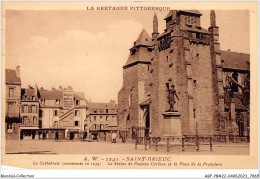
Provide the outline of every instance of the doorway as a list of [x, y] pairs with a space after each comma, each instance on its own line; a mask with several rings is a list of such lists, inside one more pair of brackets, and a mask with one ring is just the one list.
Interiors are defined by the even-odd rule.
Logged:
[[150, 126], [150, 114], [149, 109], [148, 107], [144, 115], [145, 123], [145, 136], [149, 136]]
[[59, 134], [57, 130], [55, 133], [55, 140], [58, 140], [59, 138]]
[[46, 132], [43, 132], [43, 140], [47, 139], [46, 138]]
[[20, 131], [20, 140], [23, 140], [23, 131]]
[[35, 136], [36, 132], [34, 131], [32, 131], [32, 139], [35, 139]]
[[72, 132], [70, 132], [70, 140], [73, 140], [74, 139], [74, 135], [76, 135]]

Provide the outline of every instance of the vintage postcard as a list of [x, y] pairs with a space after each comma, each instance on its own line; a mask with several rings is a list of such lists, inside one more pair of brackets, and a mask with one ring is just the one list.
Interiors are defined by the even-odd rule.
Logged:
[[257, 74], [258, 58], [257, 43], [258, 35], [257, 2], [2, 2], [2, 64], [1, 73], [2, 95], [1, 99], [2, 165], [30, 169], [205, 169], [258, 169], [258, 113], [257, 94], [258, 78]]

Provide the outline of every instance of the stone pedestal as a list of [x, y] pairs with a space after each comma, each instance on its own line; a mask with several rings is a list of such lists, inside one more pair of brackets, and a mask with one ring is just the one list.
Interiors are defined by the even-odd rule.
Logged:
[[162, 114], [164, 118], [163, 121], [163, 136], [166, 137], [182, 137], [181, 123], [180, 118], [181, 114], [177, 111], [173, 111], [175, 112], [166, 112], [163, 114]]

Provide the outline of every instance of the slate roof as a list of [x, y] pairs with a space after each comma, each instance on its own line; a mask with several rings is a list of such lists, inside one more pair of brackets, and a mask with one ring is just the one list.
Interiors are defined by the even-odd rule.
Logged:
[[200, 15], [201, 17], [202, 13], [200, 11], [196, 10], [179, 10], [176, 12], [183, 12], [193, 14]]
[[242, 94], [238, 92], [235, 92], [234, 95], [235, 109], [238, 110], [246, 110], [247, 109], [245, 105], [242, 103], [240, 99], [242, 98]]
[[[235, 110], [239, 110], [246, 111], [247, 109], [247, 107], [242, 103], [240, 99], [242, 98], [242, 94], [238, 92], [236, 92], [235, 91], [234, 96]], [[228, 109], [230, 109], [230, 106], [226, 104], [225, 103], [225, 108]]]
[[223, 60], [222, 67], [225, 69], [231, 69], [238, 70], [249, 71], [250, 69], [250, 54], [234, 52], [229, 51], [225, 51], [221, 50], [221, 60]]
[[6, 84], [21, 84], [21, 80], [18, 76], [17, 78], [16, 71], [16, 70], [7, 69], [5, 70], [6, 76]]
[[46, 90], [40, 90], [42, 89], [39, 90], [40, 96], [41, 99], [52, 100], [61, 99], [63, 98], [62, 93], [62, 91], [56, 90], [50, 90], [52, 91]]
[[143, 29], [138, 38], [134, 43], [134, 47], [133, 47], [129, 50], [136, 50], [135, 54], [133, 55], [130, 54], [126, 63], [124, 66], [125, 68], [128, 65], [139, 62], [150, 62], [151, 58], [151, 52], [148, 52], [147, 48], [138, 48], [140, 45], [149, 47], [152, 43], [152, 39], [145, 29]]
[[[178, 12], [182, 12], [192, 14], [201, 16], [203, 14], [201, 13], [197, 10], [177, 10], [177, 14]], [[175, 10], [171, 10], [164, 19], [165, 20], [173, 15], [173, 11]]]
[[100, 109], [116, 109], [116, 106], [114, 104], [108, 103], [100, 103], [94, 102], [91, 102], [87, 103], [87, 105], [89, 110]]
[[142, 45], [149, 46], [152, 44], [152, 39], [151, 37], [145, 29], [143, 29], [137, 39], [134, 43], [134, 46]]
[[25, 95], [28, 96], [34, 96], [34, 89], [22, 89], [22, 93], [21, 91], [23, 97]]
[[33, 95], [37, 100], [38, 96], [38, 93], [35, 97], [35, 92], [34, 94], [35, 90], [34, 88], [30, 88], [26, 89], [22, 88], [21, 91], [22, 100], [25, 100], [24, 96], [25, 97], [26, 96], [27, 97], [26, 100], [32, 100]]
[[85, 100], [84, 93], [85, 92], [74, 92], [74, 96], [76, 100]]
[[136, 62], [136, 63], [138, 62], [142, 62], [149, 63], [151, 62], [152, 54], [152, 53], [147, 51], [147, 49], [141, 48], [143, 49], [138, 49], [134, 55], [132, 55], [130, 54], [126, 63], [124, 66], [125, 67]]

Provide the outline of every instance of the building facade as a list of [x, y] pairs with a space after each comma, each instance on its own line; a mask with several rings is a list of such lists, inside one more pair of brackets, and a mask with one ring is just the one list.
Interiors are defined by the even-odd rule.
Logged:
[[5, 72], [5, 80], [6, 78], [5, 85], [5, 120], [6, 138], [9, 139], [15, 139], [19, 137], [19, 130], [20, 116], [20, 112], [21, 92], [21, 87], [20, 70], [20, 66], [17, 66], [15, 70], [10, 69], [6, 69]]
[[6, 77], [5, 86], [5, 117], [6, 139], [18, 139], [22, 140], [31, 139], [42, 139], [71, 140], [78, 139], [83, 140], [87, 135], [87, 131], [85, 131], [84, 125], [87, 115], [87, 104], [83, 92], [74, 92], [72, 87], [65, 88], [59, 87], [59, 89], [46, 90], [42, 88], [38, 89], [37, 84], [33, 87], [29, 85], [28, 88], [21, 89], [20, 66], [16, 66], [16, 70], [6, 69], [5, 72]]
[[87, 114], [87, 118], [85, 122], [85, 131], [87, 131], [88, 140], [89, 139], [95, 139], [103, 141], [107, 141], [111, 140], [111, 137], [112, 133], [116, 133], [117, 131], [117, 106], [116, 101], [112, 100], [108, 103], [102, 103], [88, 102], [87, 106], [88, 106]]
[[66, 88], [59, 87], [59, 89], [46, 90], [42, 89], [39, 90], [40, 98], [40, 109], [41, 107], [40, 115], [41, 127], [40, 134], [40, 138], [47, 139], [57, 139], [55, 140], [64, 139], [71, 140], [78, 139], [82, 139], [84, 134], [84, 121], [86, 118], [86, 111], [87, 107], [86, 105], [86, 101], [84, 97], [84, 93], [74, 92], [70, 86]]
[[[166, 27], [163, 33], [159, 34], [158, 29], [158, 22], [156, 13], [153, 20], [153, 32], [151, 37], [144, 28], [131, 49], [129, 57], [123, 68], [123, 86], [118, 94], [118, 130], [127, 132], [129, 137], [134, 139], [137, 135], [136, 128], [145, 128], [143, 135], [158, 136], [163, 136], [163, 114], [169, 110], [168, 96], [169, 88], [174, 85], [175, 90], [178, 97], [173, 108], [181, 114], [180, 118], [182, 135], [191, 136], [198, 135], [203, 136], [234, 135], [238, 134], [242, 136], [249, 135], [249, 125], [239, 122], [242, 115], [246, 122], [249, 123], [249, 86], [245, 87], [245, 83], [249, 84], [249, 54], [236, 53], [235, 57], [230, 58], [234, 52], [224, 51], [220, 51], [219, 32], [219, 28], [216, 23], [215, 11], [211, 11], [210, 18], [210, 27], [207, 29], [200, 27], [200, 18], [202, 14], [196, 10], [183, 11], [181, 10], [171, 10], [165, 18], [166, 23]], [[240, 104], [236, 101], [240, 89], [240, 101], [244, 101], [243, 106], [243, 110], [238, 109]], [[231, 64], [235, 61], [238, 64], [243, 63], [235, 68], [226, 64]], [[242, 128], [237, 126], [247, 126], [247, 131], [242, 133]], [[228, 78], [228, 85], [225, 85], [225, 78]], [[234, 86], [238, 86], [238, 90], [234, 92]], [[227, 77], [227, 73], [232, 73], [231, 76]], [[241, 61], [236, 61], [237, 57]], [[239, 78], [236, 77], [239, 72]]]
[[34, 88], [30, 86], [26, 89], [22, 89], [21, 94], [21, 99], [20, 112], [21, 122], [19, 126], [19, 133], [20, 139], [38, 139], [39, 137], [39, 101], [38, 88], [36, 84]]

